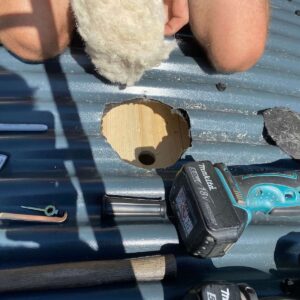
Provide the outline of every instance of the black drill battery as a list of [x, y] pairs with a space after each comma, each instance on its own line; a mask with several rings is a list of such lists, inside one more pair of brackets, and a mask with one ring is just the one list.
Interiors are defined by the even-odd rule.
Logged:
[[256, 294], [255, 290], [248, 285], [244, 283], [235, 284], [227, 282], [212, 282], [208, 283], [205, 283], [190, 290], [183, 300], [243, 300], [258, 300], [257, 294]]
[[178, 173], [172, 187], [170, 194], [170, 202], [176, 221], [178, 230], [180, 237], [188, 252], [195, 256], [206, 257], [214, 257], [223, 256], [239, 238], [247, 224], [248, 216], [245, 210], [235, 206], [230, 197], [230, 190], [226, 190], [226, 186], [210, 161], [206, 161], [187, 163]]

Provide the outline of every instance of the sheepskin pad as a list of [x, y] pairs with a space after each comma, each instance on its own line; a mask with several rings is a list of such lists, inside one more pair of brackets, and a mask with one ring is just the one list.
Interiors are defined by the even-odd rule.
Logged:
[[139, 80], [145, 71], [159, 65], [165, 59], [167, 59], [174, 46], [174, 42], [164, 41], [164, 10], [162, 0], [72, 0], [72, 7], [76, 18], [78, 30], [86, 44], [86, 50], [97, 70], [100, 74], [112, 82], [121, 84], [132, 85]]

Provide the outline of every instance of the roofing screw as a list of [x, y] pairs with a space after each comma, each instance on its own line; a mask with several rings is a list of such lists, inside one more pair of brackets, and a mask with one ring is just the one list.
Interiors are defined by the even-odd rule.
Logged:
[[282, 284], [282, 288], [284, 292], [288, 295], [292, 294], [293, 290], [295, 286], [295, 282], [291, 279], [289, 278], [284, 280], [283, 280]]
[[295, 13], [297, 16], [300, 16], [300, 10], [296, 10]]
[[249, 293], [247, 294], [255, 295], [255, 291], [252, 289], [254, 288], [248, 287], [247, 286], [245, 290]]
[[216, 89], [217, 87], [218, 91], [222, 92], [226, 90], [227, 87], [225, 83], [220, 82], [216, 84]]

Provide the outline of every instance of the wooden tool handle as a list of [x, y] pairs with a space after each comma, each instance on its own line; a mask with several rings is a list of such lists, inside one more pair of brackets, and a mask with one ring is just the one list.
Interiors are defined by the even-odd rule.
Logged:
[[152, 256], [132, 259], [82, 262], [48, 265], [15, 269], [0, 270], [0, 293], [9, 292], [17, 292], [21, 291], [69, 288], [88, 287], [111, 283], [135, 281], [158, 281], [167, 278], [176, 276], [176, 261], [173, 255], [159, 256]]

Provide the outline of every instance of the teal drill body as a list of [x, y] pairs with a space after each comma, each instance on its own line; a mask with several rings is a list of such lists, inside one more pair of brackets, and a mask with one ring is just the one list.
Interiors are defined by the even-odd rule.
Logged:
[[300, 216], [300, 173], [297, 171], [287, 172], [255, 174], [247, 175], [233, 176], [224, 164], [216, 164], [215, 168], [229, 195], [233, 204], [234, 205], [244, 209], [247, 211], [249, 218], [249, 222], [251, 221], [253, 214], [260, 212], [266, 214], [271, 214], [276, 211], [278, 215], [288, 215], [291, 210], [298, 211]]

